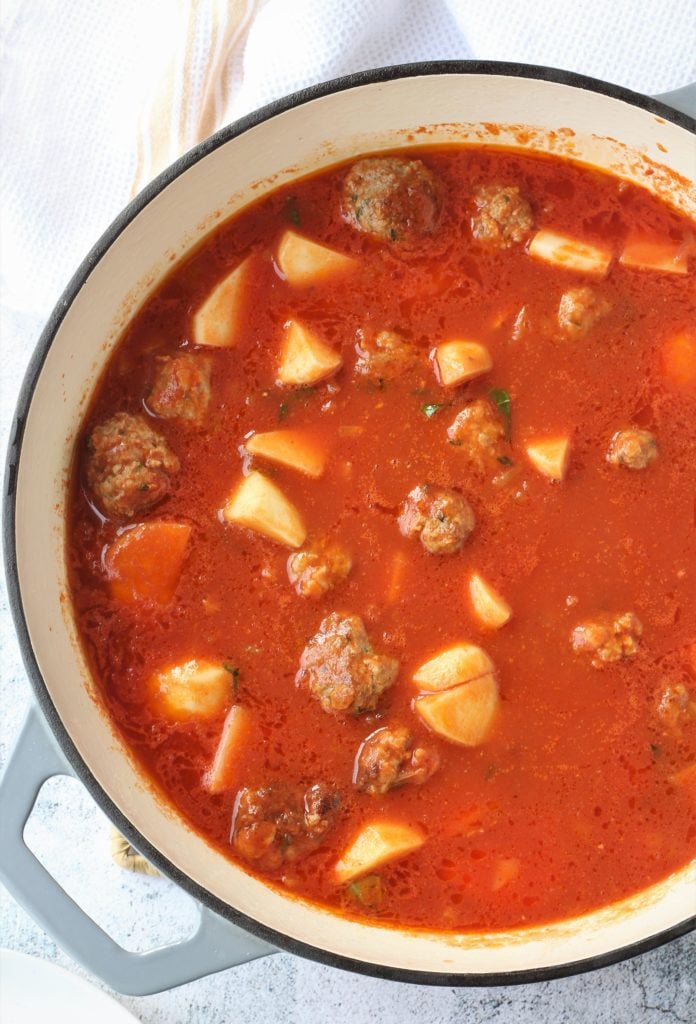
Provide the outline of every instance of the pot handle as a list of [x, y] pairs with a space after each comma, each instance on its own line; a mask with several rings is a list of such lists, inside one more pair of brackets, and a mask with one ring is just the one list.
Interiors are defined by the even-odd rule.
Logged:
[[690, 116], [696, 119], [696, 82], [674, 90], [656, 95], [655, 94], [654, 98], [677, 110]]
[[58, 884], [24, 843], [23, 832], [41, 786], [50, 776], [75, 774], [57, 745], [39, 709], [32, 705], [0, 782], [0, 818], [3, 822], [3, 840], [0, 844], [0, 878], [11, 894], [64, 950], [88, 971], [122, 994], [141, 996], [163, 991], [277, 951], [271, 946], [200, 906], [200, 925], [192, 936], [180, 942], [143, 953], [129, 952], [119, 945], [90, 918]]

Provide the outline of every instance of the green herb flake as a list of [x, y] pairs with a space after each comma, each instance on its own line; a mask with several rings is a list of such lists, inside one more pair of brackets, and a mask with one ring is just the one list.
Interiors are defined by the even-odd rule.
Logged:
[[353, 898], [364, 907], [374, 909], [378, 907], [382, 900], [382, 883], [379, 875], [370, 875], [352, 883], [348, 887], [348, 891]]
[[278, 412], [278, 417], [279, 421], [284, 420], [287, 416], [289, 412], [289, 407], [286, 402], [282, 402], [279, 407]]
[[509, 393], [505, 390], [496, 388], [489, 391], [489, 396], [496, 406], [506, 425], [506, 440], [509, 442], [511, 438], [512, 418], [511, 413], [511, 401]]
[[498, 456], [497, 460], [501, 465], [509, 467], [514, 465], [513, 460], [505, 455], [501, 455], [503, 456]]
[[398, 240], [398, 232], [393, 227], [390, 231], [389, 236], [392, 241], [394, 241]]
[[239, 685], [240, 669], [228, 662], [223, 662], [222, 665], [224, 670], [230, 674], [232, 678], [232, 683], [233, 695], [237, 695]]
[[662, 758], [663, 752], [662, 747], [658, 744], [654, 743], [650, 743], [650, 748], [651, 754], [653, 761], [657, 761]]
[[446, 407], [447, 403], [432, 403], [430, 404], [426, 404], [421, 407], [421, 410], [427, 418], [431, 418], [440, 410]]
[[295, 197], [290, 197], [287, 202], [285, 211], [287, 219], [296, 226], [300, 226], [301, 222], [301, 215], [299, 211]]

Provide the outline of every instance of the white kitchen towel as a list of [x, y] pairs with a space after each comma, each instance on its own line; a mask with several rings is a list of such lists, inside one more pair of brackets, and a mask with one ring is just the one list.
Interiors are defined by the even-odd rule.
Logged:
[[249, 110], [305, 85], [364, 68], [422, 59], [479, 58], [547, 64], [589, 74], [646, 92], [659, 92], [696, 80], [696, 0], [287, 0], [73, 0], [3, 0], [0, 45], [2, 76], [0, 95], [2, 125], [0, 282], [4, 332], [19, 321], [35, 325], [46, 316], [80, 259], [134, 191], [202, 137]]

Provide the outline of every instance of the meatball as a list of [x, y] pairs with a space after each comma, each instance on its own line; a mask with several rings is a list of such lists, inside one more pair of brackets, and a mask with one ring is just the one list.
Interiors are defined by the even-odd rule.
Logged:
[[210, 379], [211, 375], [211, 364], [208, 358], [184, 352], [171, 356], [161, 357], [158, 361], [157, 373], [147, 400], [148, 406], [152, 412], [161, 417], [182, 419], [198, 425], [202, 422], [208, 407], [211, 391]]
[[473, 236], [476, 240], [497, 248], [507, 248], [524, 240], [533, 227], [533, 216], [530, 204], [521, 194], [517, 186], [490, 185], [480, 187], [474, 195], [474, 202], [476, 211], [471, 220], [471, 228]]
[[306, 687], [327, 713], [336, 714], [345, 713], [355, 715], [375, 709], [382, 693], [395, 682], [399, 666], [396, 659], [375, 653], [359, 616], [331, 613], [321, 622], [318, 632], [309, 640], [302, 654], [296, 684]]
[[360, 331], [357, 346], [358, 358], [355, 365], [355, 372], [372, 380], [390, 380], [401, 376], [418, 364], [419, 351], [396, 331], [381, 331], [372, 338], [366, 338], [364, 332]]
[[402, 534], [409, 538], [419, 536], [422, 544], [429, 553], [438, 555], [456, 553], [462, 546], [474, 528], [475, 518], [472, 508], [463, 496], [456, 491], [439, 488], [429, 484], [425, 484], [415, 488], [410, 492], [402, 506], [398, 522]]
[[437, 749], [413, 745], [413, 737], [407, 728], [380, 728], [364, 740], [357, 754], [354, 772], [354, 782], [357, 788], [369, 794], [385, 794], [389, 789], [408, 783], [420, 785], [426, 782], [439, 767], [440, 761]]
[[321, 597], [345, 578], [351, 570], [352, 562], [350, 555], [338, 546], [320, 547], [297, 552], [290, 556], [287, 567], [289, 578], [299, 596], [317, 599]]
[[563, 294], [560, 301], [558, 312], [558, 324], [563, 331], [570, 336], [578, 337], [585, 334], [602, 318], [610, 311], [611, 307], [610, 303], [596, 293], [594, 289], [586, 286], [569, 289]]
[[434, 175], [421, 161], [394, 157], [375, 157], [361, 160], [353, 165], [344, 180], [342, 202], [343, 214], [348, 223], [358, 230], [381, 239], [408, 244], [432, 233], [439, 223], [442, 206], [440, 185]]
[[577, 652], [588, 652], [592, 654], [591, 664], [598, 669], [606, 663], [613, 662], [633, 657], [637, 654], [643, 630], [642, 624], [633, 612], [626, 612], [614, 617], [605, 616], [582, 623], [575, 627], [571, 636], [572, 647]]
[[641, 470], [645, 468], [657, 459], [658, 453], [657, 440], [651, 432], [637, 428], [633, 427], [616, 432], [610, 442], [606, 457], [608, 462], [613, 465], [625, 467], [632, 470]]
[[459, 412], [447, 431], [448, 440], [452, 445], [460, 447], [469, 460], [481, 469], [488, 460], [499, 458], [502, 454], [506, 431], [500, 416], [487, 399], [476, 399]]
[[178, 457], [172, 452], [163, 436], [152, 428], [143, 416], [118, 413], [94, 429], [87, 440], [86, 476], [88, 484], [101, 508], [107, 515], [123, 518], [129, 518], [161, 501], [171, 490], [171, 479], [180, 469]]
[[238, 794], [233, 821], [231, 841], [235, 851], [246, 860], [265, 870], [275, 870], [285, 863], [296, 861], [310, 853], [318, 847], [335, 822], [340, 801], [339, 793], [319, 782], [304, 790], [278, 783], [255, 789], [245, 788]]

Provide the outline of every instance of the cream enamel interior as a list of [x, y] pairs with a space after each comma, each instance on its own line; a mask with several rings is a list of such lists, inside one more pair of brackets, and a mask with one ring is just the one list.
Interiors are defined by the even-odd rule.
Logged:
[[[87, 279], [60, 326], [41, 373], [27, 418], [17, 484], [17, 554], [21, 594], [34, 652], [50, 694], [67, 731], [99, 784], [141, 834], [179, 869], [212, 894], [268, 926], [304, 942], [356, 960], [421, 971], [480, 974], [551, 967], [607, 953], [659, 933], [683, 921], [696, 907], [694, 866], [630, 900], [576, 920], [514, 933], [457, 937], [397, 931], [346, 921], [295, 899], [284, 897], [238, 869], [198, 837], [143, 783], [93, 697], [93, 687], [76, 642], [65, 590], [63, 506], [65, 481], [73, 442], [89, 393], [131, 311], [171, 267], [171, 258], [185, 252], [217, 223], [254, 198], [292, 178], [359, 153], [402, 145], [466, 142], [520, 145], [519, 126], [532, 126], [525, 136], [531, 148], [562, 153], [606, 168], [662, 192], [685, 211], [696, 216], [696, 141], [687, 131], [621, 101], [573, 87], [529, 79], [501, 76], [448, 74], [423, 76], [361, 86], [317, 99], [279, 114], [229, 141], [186, 170], [151, 201], [116, 240]], [[653, 160], [689, 180], [675, 188], [669, 173], [654, 171]], [[517, 126], [491, 136], [482, 124]]]

